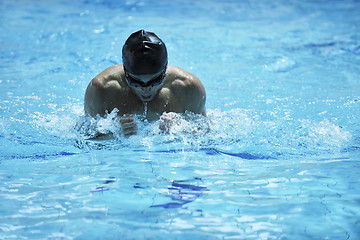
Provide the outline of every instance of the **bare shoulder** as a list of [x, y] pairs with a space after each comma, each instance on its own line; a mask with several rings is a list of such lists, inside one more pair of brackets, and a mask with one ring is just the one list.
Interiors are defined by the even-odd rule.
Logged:
[[200, 113], [205, 115], [205, 110], [206, 94], [205, 89], [201, 81], [194, 75], [178, 67], [174, 66], [168, 66], [167, 73], [167, 83], [166, 83], [173, 94], [175, 94], [182, 103], [185, 109], [196, 113]]
[[106, 69], [102, 72], [93, 78], [89, 84], [86, 90], [84, 102], [85, 112], [93, 116], [97, 114], [103, 115], [106, 109], [110, 111], [114, 107], [108, 103], [114, 102], [115, 97], [124, 92], [124, 84], [122, 79], [123, 73], [123, 69], [122, 64], [117, 64], [119, 65], [114, 65]]
[[96, 85], [98, 87], [106, 87], [107, 85], [108, 84], [113, 81], [122, 82], [120, 81], [124, 73], [123, 72], [123, 66], [122, 64], [118, 64], [109, 67], [100, 73], [92, 79], [91, 83]]
[[168, 66], [167, 70], [167, 74], [169, 77], [171, 82], [173, 82], [176, 84], [191, 85], [196, 84], [200, 84], [202, 85], [201, 81], [194, 75], [176, 66]]

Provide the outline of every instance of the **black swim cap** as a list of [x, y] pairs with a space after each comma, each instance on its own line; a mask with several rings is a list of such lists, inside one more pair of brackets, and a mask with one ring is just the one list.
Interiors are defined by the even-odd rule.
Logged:
[[168, 60], [167, 55], [167, 50], [165, 45], [161, 39], [155, 34], [151, 32], [144, 30], [140, 30], [130, 35], [126, 41], [123, 47], [122, 52], [123, 64], [126, 71], [132, 74], [137, 75], [142, 75], [153, 74], [158, 73], [164, 70], [167, 65]]

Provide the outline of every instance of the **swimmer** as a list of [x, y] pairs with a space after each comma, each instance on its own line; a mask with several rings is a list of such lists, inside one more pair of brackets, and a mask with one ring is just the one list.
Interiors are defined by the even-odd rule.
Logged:
[[111, 66], [92, 79], [86, 90], [84, 105], [85, 113], [93, 117], [97, 115], [103, 116], [110, 112], [116, 108], [120, 117], [120, 121], [122, 132], [125, 136], [129, 136], [137, 134], [138, 129], [137, 124], [133, 116], [135, 114], [145, 114], [146, 119], [150, 121], [155, 121], [160, 119], [159, 129], [166, 132], [176, 120], [176, 113], [184, 113], [187, 111], [206, 116], [206, 110], [205, 106], [206, 98], [206, 93], [203, 85], [197, 77], [178, 67], [168, 65], [167, 49], [164, 43], [156, 34], [144, 30], [140, 30], [130, 35], [123, 46], [122, 53], [123, 64], [119, 64]]

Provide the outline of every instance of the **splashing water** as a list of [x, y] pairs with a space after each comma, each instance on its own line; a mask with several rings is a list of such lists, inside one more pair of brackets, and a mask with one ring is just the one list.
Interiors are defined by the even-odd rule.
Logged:
[[123, 144], [142, 147], [149, 146], [157, 148], [174, 149], [178, 147], [183, 148], [215, 148], [234, 153], [245, 152], [258, 155], [265, 157], [277, 158], [281, 155], [286, 156], [294, 155], [296, 156], [312, 154], [331, 153], [340, 151], [352, 137], [350, 133], [333, 123], [327, 119], [318, 122], [308, 119], [287, 119], [263, 120], [253, 113], [247, 110], [241, 109], [234, 109], [227, 112], [223, 112], [219, 110], [209, 110], [207, 118], [202, 116], [190, 113], [184, 114], [177, 114], [178, 120], [170, 129], [169, 133], [163, 133], [159, 128], [160, 120], [153, 122], [142, 121], [143, 116], [137, 116], [137, 120], [139, 127], [138, 135], [128, 138], [124, 138], [121, 134], [121, 129], [119, 123], [118, 111], [116, 109], [104, 118], [81, 117], [75, 127], [75, 131], [78, 137], [84, 141], [106, 135], [112, 135], [119, 147]]
[[147, 116], [148, 112], [148, 107], [147, 102], [144, 102], [144, 110], [143, 115], [146, 116]]
[[[0, 130], [0, 206], [0, 239], [77, 239], [310, 239], [359, 239], [359, 171], [360, 127], [358, 118], [360, 114], [359, 79], [359, 2], [351, 0], [323, 2], [310, 0], [298, 1], [234, 1], [125, 1], [121, 4], [114, 0], [82, 1], [57, 0], [49, 1], [18, 0], [0, 2], [2, 13], [1, 73]], [[147, 105], [143, 114], [135, 117], [139, 127], [138, 135], [125, 138], [121, 135], [118, 114], [115, 109], [104, 118], [85, 116], [83, 109], [83, 96], [89, 81], [97, 74], [111, 65], [121, 63], [121, 45], [131, 33], [141, 28], [152, 28], [168, 46], [169, 64], [178, 66], [196, 75], [204, 84], [207, 94], [207, 117], [187, 113], [177, 115], [178, 121], [166, 133], [159, 129], [160, 121], [146, 121]]]

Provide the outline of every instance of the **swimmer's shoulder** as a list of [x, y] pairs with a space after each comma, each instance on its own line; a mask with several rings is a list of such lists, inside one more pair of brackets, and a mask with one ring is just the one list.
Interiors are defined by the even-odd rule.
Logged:
[[201, 81], [194, 75], [179, 67], [175, 66], [168, 66], [167, 71], [168, 79], [167, 79], [169, 84], [174, 85], [180, 87], [185, 87], [185, 88], [192, 85], [196, 85], [201, 84]]
[[183, 105], [185, 108], [185, 110], [189, 110], [195, 113], [202, 113], [205, 117], [205, 112], [206, 92], [204, 87], [201, 81], [194, 75], [178, 67], [174, 66], [169, 66], [167, 70], [167, 74], [169, 75], [169, 80], [168, 87], [171, 91]]
[[114, 107], [116, 107], [120, 110], [118, 106], [115, 106], [115, 103], [119, 102], [119, 99], [127, 97], [127, 87], [125, 82], [124, 84], [124, 76], [122, 64], [117, 64], [119, 65], [114, 65], [106, 69], [92, 79], [87, 88], [85, 94], [85, 99], [84, 104], [85, 108], [85, 112], [91, 114], [89, 115], [94, 116], [97, 114], [104, 115], [106, 111], [111, 112]]
[[168, 77], [166, 85], [171, 89], [174, 90], [180, 91], [181, 95], [183, 91], [187, 91], [193, 89], [197, 89], [202, 92], [206, 92], [205, 91], [204, 87], [201, 81], [194, 75], [188, 72], [187, 71], [176, 66], [169, 66], [166, 73]]
[[121, 89], [119, 88], [124, 87], [124, 73], [123, 66], [122, 64], [118, 64], [109, 67], [103, 71], [93, 78], [90, 84], [94, 87], [98, 89], [116, 88]]

